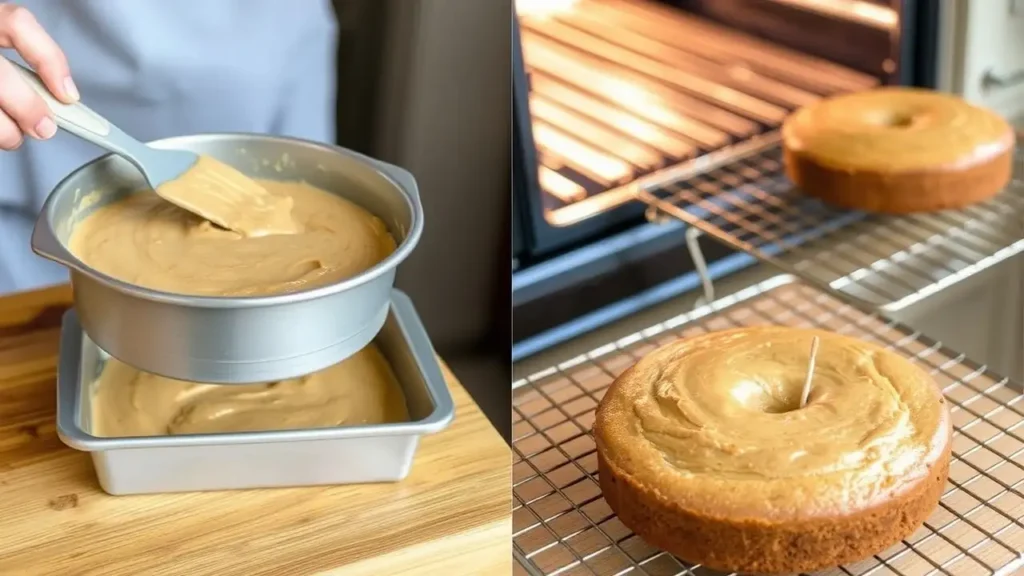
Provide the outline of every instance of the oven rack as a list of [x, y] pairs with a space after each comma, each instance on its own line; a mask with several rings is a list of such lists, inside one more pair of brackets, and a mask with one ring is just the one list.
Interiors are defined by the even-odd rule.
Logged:
[[921, 529], [901, 543], [867, 560], [819, 573], [824, 575], [973, 576], [1009, 576], [1024, 568], [1024, 397], [1018, 384], [994, 374], [981, 365], [839, 293], [826, 292], [790, 275], [784, 274], [534, 374], [513, 384], [513, 554], [518, 561], [514, 573], [534, 576], [583, 575], [718, 576], [722, 573], [685, 563], [649, 545], [618, 521], [602, 498], [596, 479], [596, 453], [591, 430], [598, 401], [614, 378], [655, 347], [680, 337], [740, 326], [771, 324], [822, 328], [876, 342], [904, 355], [930, 372], [949, 400], [955, 432], [949, 482], [937, 509]]
[[[1024, 251], [1024, 158], [1019, 151], [1014, 160], [1014, 177], [1005, 190], [995, 198], [961, 210], [903, 216], [876, 215], [830, 207], [819, 200], [801, 195], [784, 174], [781, 148], [777, 132], [730, 162], [683, 178], [671, 185], [636, 190], [636, 197], [648, 205], [648, 219], [678, 218], [690, 227], [824, 289], [838, 290], [866, 305], [895, 313]], [[699, 269], [701, 255], [695, 254]], [[691, 254], [697, 242], [690, 242]]]
[[878, 77], [798, 52], [655, 2], [612, 0], [575, 0], [569, 4], [544, 0], [519, 0], [517, 9], [533, 144], [538, 152], [538, 182], [546, 221], [555, 226], [569, 226], [632, 201], [636, 187], [674, 181], [679, 173], [727, 158], [749, 142], [777, 129], [789, 113], [826, 97], [869, 89], [879, 84]]

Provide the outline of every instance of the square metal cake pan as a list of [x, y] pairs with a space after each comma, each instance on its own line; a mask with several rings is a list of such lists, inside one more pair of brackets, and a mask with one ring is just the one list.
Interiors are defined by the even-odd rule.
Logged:
[[398, 481], [408, 475], [421, 435], [437, 432], [446, 427], [454, 417], [453, 401], [426, 332], [409, 298], [395, 289], [392, 294], [390, 312], [383, 328], [374, 341], [390, 364], [404, 393], [411, 421], [403, 423], [276, 431], [144, 437], [106, 438], [91, 435], [91, 388], [108, 356], [85, 335], [73, 310], [63, 317], [58, 373], [57, 428], [60, 439], [73, 449], [90, 452], [101, 487], [113, 495]]

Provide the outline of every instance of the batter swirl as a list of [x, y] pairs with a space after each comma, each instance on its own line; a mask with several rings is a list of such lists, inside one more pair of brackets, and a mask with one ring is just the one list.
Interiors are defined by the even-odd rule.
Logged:
[[99, 377], [92, 387], [92, 434], [102, 437], [127, 437], [315, 428], [408, 421], [408, 414], [403, 393], [388, 363], [377, 347], [372, 344], [339, 364], [303, 377], [267, 383], [239, 385], [221, 385], [186, 382], [145, 373], [112, 358], [106, 362]]
[[207, 296], [254, 296], [293, 292], [341, 281], [371, 268], [394, 251], [395, 242], [380, 219], [348, 200], [306, 184], [260, 180], [259, 184], [274, 196], [291, 200], [281, 205], [290, 207], [292, 217], [298, 226], [297, 233], [247, 236], [221, 228], [148, 192], [140, 192], [99, 208], [75, 226], [69, 244], [71, 251], [88, 265], [103, 273], [135, 285], [171, 293]]
[[664, 453], [666, 459], [684, 473], [712, 473], [731, 477], [786, 478], [842, 472], [851, 473], [851, 482], [875, 483], [880, 475], [901, 475], [927, 452], [927, 439], [934, 430], [938, 413], [921, 412], [923, 401], [933, 400], [934, 394], [926, 388], [914, 388], [892, 375], [884, 357], [857, 342], [830, 336], [822, 344], [807, 406], [798, 410], [799, 398], [806, 372], [810, 339], [800, 331], [787, 337], [762, 340], [745, 333], [727, 333], [688, 349], [687, 356], [667, 361], [649, 396], [636, 400], [635, 408], [645, 437]]

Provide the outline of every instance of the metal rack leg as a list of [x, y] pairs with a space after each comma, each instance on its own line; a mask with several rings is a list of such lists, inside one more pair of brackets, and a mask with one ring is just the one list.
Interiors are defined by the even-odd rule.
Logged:
[[687, 248], [693, 261], [695, 269], [700, 279], [703, 291], [703, 296], [697, 298], [695, 305], [695, 309], [709, 304], [715, 300], [715, 292], [713, 282], [710, 276], [702, 250], [698, 240], [703, 235], [703, 231], [694, 227], [688, 227], [685, 233], [685, 237]]
[[[708, 304], [715, 300], [715, 289], [698, 239], [704, 234], [704, 230], [688, 224], [685, 233], [685, 239], [686, 245], [701, 283], [703, 295], [697, 298], [693, 308], [698, 308]], [[648, 221], [655, 224], [663, 224], [676, 218], [666, 213], [653, 204], [649, 204], [645, 211], [645, 216]]]

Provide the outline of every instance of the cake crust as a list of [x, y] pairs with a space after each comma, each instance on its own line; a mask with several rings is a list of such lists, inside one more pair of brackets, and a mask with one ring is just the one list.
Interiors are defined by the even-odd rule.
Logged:
[[947, 169], [939, 168], [929, 171], [893, 172], [861, 170], [853, 167], [838, 169], [820, 163], [813, 157], [785, 147], [783, 152], [786, 174], [805, 195], [817, 198], [835, 207], [868, 212], [897, 215], [959, 209], [993, 198], [1004, 189], [1012, 177], [1013, 155], [1012, 146], [1008, 146], [1003, 153], [967, 169]]
[[785, 523], [718, 518], [696, 513], [678, 506], [655, 488], [627, 474], [604, 458], [598, 450], [599, 485], [606, 501], [621, 521], [648, 542], [688, 562], [721, 571], [737, 571], [760, 574], [784, 574], [808, 572], [837, 566], [861, 560], [881, 551], [911, 535], [932, 513], [943, 492], [948, 476], [950, 453], [946, 452], [933, 467], [930, 474], [901, 496], [871, 509], [862, 510], [856, 514]]
[[[947, 481], [952, 431], [947, 406], [937, 386], [924, 371], [893, 353], [873, 345], [823, 331], [772, 327], [759, 327], [724, 331], [681, 340], [657, 350], [618, 377], [602, 399], [594, 427], [598, 458], [599, 485], [610, 507], [623, 523], [644, 539], [686, 561], [719, 570], [775, 574], [818, 570], [860, 560], [899, 542], [918, 528], [935, 508]], [[841, 471], [823, 479], [802, 476], [762, 478], [731, 474], [729, 466], [714, 466], [712, 462], [665, 453], [662, 436], [674, 431], [652, 426], [646, 403], [652, 395], [665, 394], [665, 383], [675, 378], [674, 364], [702, 350], [741, 362], [729, 349], [733, 339], [751, 337], [774, 343], [770, 354], [790, 362], [788, 337], [810, 338], [815, 335], [822, 337], [822, 353], [857, 366], [856, 352], [875, 356], [865, 369], [877, 370], [882, 381], [891, 378], [907, 380], [918, 396], [903, 399], [907, 407], [921, 413], [916, 417], [924, 437], [906, 441], [920, 444], [917, 459], [894, 477], [886, 473], [874, 476]], [[691, 415], [700, 412], [700, 406], [674, 396], [659, 409]], [[714, 438], [716, 443], [727, 447], [723, 454], [745, 454], [744, 446], [729, 446], [735, 439]], [[827, 404], [836, 395], [825, 382], [818, 402]], [[711, 356], [693, 356], [703, 371], [716, 362]], [[804, 447], [812, 451], [818, 446], [811, 440]], [[892, 462], [904, 458], [893, 451]], [[689, 377], [698, 378], [700, 373], [686, 372]], [[701, 442], [691, 435], [687, 443]], [[831, 370], [827, 358], [823, 370]], [[867, 393], [865, 403], [875, 399]], [[704, 426], [712, 431], [716, 422]]]

